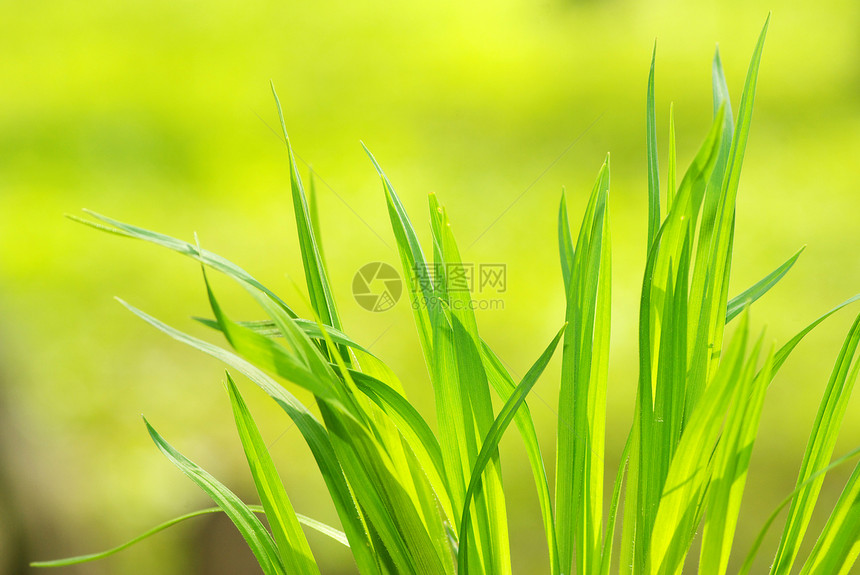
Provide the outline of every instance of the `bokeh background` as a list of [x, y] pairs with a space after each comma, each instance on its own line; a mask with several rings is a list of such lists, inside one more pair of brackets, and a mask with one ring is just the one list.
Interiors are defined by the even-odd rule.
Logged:
[[[760, 278], [804, 244], [809, 246], [791, 274], [753, 310], [754, 324], [780, 343], [832, 306], [860, 291], [860, 4], [853, 0], [790, 1], [728, 0], [700, 2], [570, 0], [402, 3], [333, 1], [73, 1], [0, 2], [0, 573], [29, 573], [22, 561], [95, 551], [118, 543], [169, 517], [208, 505], [203, 495], [155, 450], [139, 418], [142, 412], [172, 443], [250, 500], [255, 497], [230, 416], [220, 365], [152, 330], [113, 301], [117, 295], [175, 326], [212, 337], [188, 317], [208, 312], [199, 270], [191, 261], [151, 246], [97, 233], [63, 218], [85, 208], [190, 240], [196, 230], [205, 246], [237, 262], [304, 312], [307, 307], [289, 192], [286, 158], [268, 82], [274, 80], [303, 173], [315, 170], [326, 254], [347, 332], [394, 366], [420, 410], [432, 420], [433, 404], [407, 304], [375, 315], [358, 306], [349, 292], [354, 272], [368, 261], [398, 264], [379, 180], [358, 142], [363, 140], [380, 159], [426, 241], [426, 194], [436, 192], [447, 206], [466, 261], [507, 264], [508, 284], [503, 310], [479, 312], [481, 333], [519, 374], [524, 372], [564, 320], [555, 233], [556, 211], [562, 185], [567, 189], [574, 227], [603, 156], [612, 153], [613, 322], [607, 466], [613, 469], [630, 422], [635, 381], [637, 297], [644, 260], [646, 194], [644, 138], [645, 86], [653, 41], [657, 38], [657, 108], [664, 171], [669, 101], [675, 102], [679, 163], [685, 168], [710, 125], [710, 63], [718, 41], [735, 107], [756, 38], [769, 9], [773, 9], [738, 205], [732, 296]], [[736, 549], [743, 555], [768, 512], [791, 490], [819, 398], [855, 308], [829, 320], [803, 343], [772, 386], [753, 460]], [[112, 558], [67, 573], [242, 573], [250, 554], [224, 521], [199, 519]], [[336, 518], [307, 450], [285, 416], [251, 385], [242, 384], [299, 512], [331, 522]], [[516, 573], [542, 573], [547, 565], [538, 508], [520, 439], [512, 433], [502, 446]], [[559, 366], [557, 357], [530, 401], [548, 465], [552, 470]], [[348, 554], [320, 537], [310, 537], [325, 574], [354, 573]], [[233, 317], [253, 319], [253, 307], [229, 282], [217, 277], [215, 285]], [[860, 443], [860, 403], [851, 403], [837, 454]], [[824, 504], [837, 498], [843, 471], [825, 485]]]

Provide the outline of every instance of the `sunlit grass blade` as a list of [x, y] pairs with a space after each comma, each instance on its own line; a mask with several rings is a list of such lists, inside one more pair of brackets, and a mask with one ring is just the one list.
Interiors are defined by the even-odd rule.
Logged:
[[390, 416], [406, 441], [410, 446], [417, 460], [421, 464], [445, 514], [453, 521], [454, 511], [448, 494], [441, 449], [431, 429], [415, 408], [403, 396], [380, 380], [361, 372], [350, 370], [350, 374], [358, 388]]
[[[463, 483], [468, 481], [475, 467], [479, 449], [494, 420], [493, 410], [488, 378], [483, 363], [481, 351], [482, 344], [478, 331], [468, 284], [464, 285], [460, 274], [465, 268], [445, 210], [431, 193], [429, 200], [432, 236], [445, 273], [445, 279], [441, 281], [450, 314], [451, 339], [455, 369], [446, 379], [447, 384], [455, 383], [451, 375], [458, 380], [452, 389], [460, 388], [455, 401], [466, 430], [464, 451], [460, 451], [459, 460]], [[477, 548], [485, 570], [500, 575], [510, 574], [511, 568], [506, 509], [499, 457], [497, 452], [489, 462], [484, 479], [476, 495], [474, 525], [478, 534]], [[440, 413], [439, 426], [446, 425], [451, 413]], [[440, 312], [438, 322], [443, 329]]]
[[[833, 452], [848, 400], [860, 370], [860, 359], [855, 359], [860, 345], [860, 316], [858, 316], [845, 340], [822, 398], [799, 473], [797, 484], [802, 484], [812, 475], [827, 465]], [[823, 482], [822, 478], [805, 487], [792, 502], [774, 562], [770, 572], [775, 575], [782, 575], [790, 572], [795, 562]]]
[[[470, 544], [469, 532], [470, 528], [472, 500], [476, 495], [485, 478], [484, 474], [488, 466], [497, 455], [499, 442], [510, 424], [514, 419], [516, 413], [548, 364], [567, 326], [563, 326], [540, 357], [530, 369], [506, 402], [491, 426], [482, 444], [469, 482], [463, 507], [459, 538], [458, 571], [459, 575], [466, 575], [470, 573], [468, 569], [469, 563], [468, 557]], [[477, 573], [473, 575], [483, 575]]]
[[763, 542], [767, 533], [783, 509], [795, 500], [796, 497], [805, 489], [813, 483], [820, 480], [830, 471], [848, 462], [852, 459], [860, 455], [860, 447], [857, 447], [834, 461], [824, 468], [819, 470], [800, 484], [786, 497], [781, 502], [772, 512], [766, 520], [752, 544], [740, 569], [737, 575], [746, 575], [750, 572], [752, 565], [760, 550]]
[[245, 539], [263, 571], [267, 575], [286, 575], [272, 537], [253, 512], [228, 489], [204, 470], [178, 452], [160, 436], [150, 424], [144, 419], [148, 432], [159, 449], [170, 461], [212, 498], [231, 520]]
[[316, 179], [313, 169], [310, 169], [309, 173], [308, 192], [307, 196], [311, 227], [317, 249], [323, 269], [327, 270], [325, 259], [324, 246], [322, 241], [321, 228], [319, 216], [318, 194], [316, 188]]
[[[90, 562], [106, 558], [120, 552], [157, 534], [173, 526], [191, 519], [210, 514], [225, 512], [221, 507], [211, 507], [184, 514], [164, 522], [150, 529], [136, 537], [120, 545], [101, 552], [48, 561], [39, 561], [30, 563], [30, 567], [60, 567]], [[297, 520], [303, 525], [325, 535], [344, 546], [349, 547], [345, 534], [339, 530], [313, 519], [296, 513]], [[247, 505], [248, 509], [255, 513], [265, 513], [263, 506]]]
[[755, 378], [742, 382], [749, 384], [737, 386], [715, 454], [713, 470], [705, 501], [706, 516], [702, 537], [699, 571], [699, 575], [724, 575], [727, 569], [748, 471], [749, 463], [758, 430], [766, 393], [773, 371], [773, 349], [768, 354], [764, 365]]
[[813, 321], [779, 349], [775, 356], [774, 366], [773, 370], [774, 374], [778, 371], [793, 351], [803, 338], [825, 320], [838, 311], [852, 303], [860, 300], [860, 293], [841, 303]]
[[756, 346], [749, 359], [744, 360], [748, 337], [748, 320], [746, 314], [728, 349], [712, 384], [708, 387], [685, 428], [664, 484], [651, 535], [647, 568], [647, 573], [665, 575], [677, 573], [683, 563], [702, 513], [701, 504], [709, 477], [708, 470], [711, 456], [719, 438], [723, 420], [737, 386], [748, 387], [755, 374], [755, 366], [761, 341]]
[[620, 502], [624, 478], [628, 469], [631, 451], [633, 444], [633, 434], [630, 433], [621, 454], [619, 466], [613, 488], [613, 492], [611, 498], [608, 519], [601, 557], [601, 564], [600, 575], [609, 575], [612, 562], [613, 552], [613, 546], [615, 538], [616, 524], [618, 512], [618, 506]]
[[860, 464], [856, 466], [833, 510], [800, 575], [849, 574], [860, 552]]
[[427, 302], [432, 300], [432, 282], [418, 276], [429, 269], [413, 226], [404, 207], [389, 180], [368, 148], [362, 143], [363, 148], [373, 164], [383, 184], [390, 219], [401, 260], [403, 273], [408, 285], [419, 288], [407, 290], [410, 295], [412, 307], [422, 349], [428, 366], [428, 370], [432, 370], [433, 358], [433, 327], [429, 313]]
[[[657, 247], [653, 269], [653, 276], [650, 281], [648, 335], [650, 339], [648, 360], [651, 386], [655, 388], [655, 403], [660, 395], [677, 395], [683, 390], [689, 397], [689, 388], [697, 386], [697, 374], [695, 356], [682, 360], [677, 351], [668, 352], [660, 350], [663, 346], [684, 337], [689, 347], [689, 325], [695, 323], [696, 306], [692, 297], [686, 298], [690, 288], [679, 276], [689, 276], [695, 223], [718, 156], [720, 139], [724, 129], [723, 120], [724, 109], [720, 108], [709, 131], [675, 193], [671, 210], [659, 231], [660, 241], [651, 245]], [[643, 446], [649, 449], [654, 445], [653, 455], [660, 455], [662, 446], [653, 443], [652, 438], [643, 435]], [[685, 415], [689, 408], [686, 397], [673, 404], [683, 407]], [[675, 365], [662, 366], [665, 361], [676, 361]], [[669, 339], [665, 339], [664, 331], [668, 332]], [[676, 378], [673, 374], [683, 374]], [[670, 291], [677, 295], [669, 296]], [[687, 333], [682, 336], [681, 329]]]
[[125, 237], [138, 239], [164, 247], [196, 260], [235, 279], [241, 284], [250, 286], [265, 293], [287, 313], [293, 318], [297, 317], [294, 311], [273, 292], [264, 286], [244, 270], [222, 257], [206, 250], [199, 249], [197, 245], [165, 235], [115, 220], [88, 210], [83, 211], [102, 223], [97, 223], [79, 217], [68, 215], [69, 219], [101, 231]]
[[282, 109], [273, 82], [271, 87], [287, 149], [289, 164], [292, 196], [305, 276], [314, 311], [324, 324], [340, 329], [340, 322], [321, 253], [317, 245], [317, 236], [313, 228], [313, 224], [308, 204], [287, 131]]
[[[566, 298], [566, 320], [569, 326], [564, 338], [557, 432], [558, 438], [556, 477], [556, 525], [561, 573], [567, 573], [576, 557], [576, 573], [590, 573], [598, 569], [602, 538], [603, 488], [603, 465], [605, 434], [605, 402], [610, 324], [611, 253], [610, 248], [608, 198], [610, 182], [608, 155], [596, 179], [574, 249], [564, 248], [560, 255], [563, 261], [572, 252]], [[564, 222], [560, 219], [560, 243], [564, 245]]]
[[664, 224], [660, 229], [649, 251], [640, 298], [638, 331], [639, 355], [639, 373], [633, 420], [630, 469], [625, 497], [624, 520], [622, 536], [622, 573], [640, 573], [644, 570], [651, 525], [649, 516], [655, 513], [660, 491], [650, 481], [652, 462], [648, 457], [653, 433], [654, 417], [651, 357], [651, 298], [655, 267], [663, 234], [667, 228]]
[[318, 575], [320, 572], [274, 464], [264, 441], [245, 403], [229, 373], [227, 373], [228, 390], [238, 431], [258, 494], [263, 507], [283, 565], [287, 573]]
[[[335, 379], [333, 371], [329, 379], [318, 377], [305, 363], [308, 357], [300, 357], [272, 339], [259, 334], [251, 329], [245, 328], [231, 321], [223, 312], [209, 284], [204, 270], [204, 279], [211, 308], [221, 329], [231, 346], [242, 356], [252, 363], [306, 389], [322, 400], [340, 403], [345, 412], [352, 406], [346, 394], [332, 384]], [[354, 408], [350, 413], [355, 414]]]
[[[273, 320], [256, 320], [254, 321], [236, 321], [235, 324], [253, 331], [261, 335], [272, 338], [284, 337], [282, 331]], [[347, 346], [370, 356], [371, 352], [353, 340], [344, 333], [328, 326], [326, 332], [335, 344]], [[321, 341], [323, 340], [322, 330], [316, 322], [299, 318], [292, 320], [309, 338]], [[199, 317], [191, 317], [196, 321], [207, 327], [223, 332], [217, 320]]]
[[743, 309], [745, 305], [750, 304], [754, 302], [765, 294], [782, 279], [795, 263], [805, 248], [805, 246], [799, 250], [785, 262], [761, 280], [728, 302], [725, 322], [728, 323], [738, 315]]
[[310, 448], [331, 496], [361, 574], [380, 574], [379, 568], [371, 542], [330, 440], [327, 430], [308, 409], [281, 385], [260, 369], [239, 356], [210, 343], [193, 337], [173, 328], [123, 301], [119, 300], [130, 311], [148, 323], [176, 340], [219, 360], [246, 376], [276, 401], [295, 424]]
[[650, 248], [661, 224], [659, 177], [656, 118], [654, 90], [654, 82], [656, 51], [656, 40], [652, 53], [651, 65], [648, 80], [646, 107], [646, 149], [648, 184], [648, 232], [646, 248]]
[[[397, 469], [390, 456], [371, 429], [366, 428], [358, 422], [333, 411], [325, 404], [319, 405], [340, 461], [360, 504], [390, 555], [398, 572], [424, 575], [453, 574], [454, 569], [447, 545], [441, 546], [439, 541], [447, 541], [444, 533], [440, 528], [436, 534], [419, 516], [419, 503], [414, 500], [415, 493], [409, 493], [401, 478], [402, 470]], [[350, 381], [349, 370], [340, 356], [333, 354], [342, 377]], [[328, 348], [333, 350], [333, 343], [326, 337]]]
[[700, 334], [694, 341], [696, 360], [705, 356], [705, 365], [696, 364], [706, 375], [698, 378], [688, 394], [689, 413], [693, 409], [718, 366], [723, 339], [731, 265], [731, 256], [734, 239], [735, 209], [740, 176], [751, 124], [758, 74], [766, 35], [770, 19], [768, 15], [752, 56], [740, 102], [736, 124], [732, 137], [724, 175], [721, 184], [719, 202], [714, 215], [714, 225], [707, 258], [706, 269], [700, 271], [697, 266], [696, 273], [704, 274], [700, 279], [700, 286], [705, 289], [700, 293], [694, 284], [691, 301], [701, 302], [701, 312], [693, 316]]
[[[525, 401], [516, 412], [514, 420], [524, 442], [538, 495], [547, 543], [550, 562], [550, 572], [554, 575], [558, 575], [560, 571], [553, 507], [548, 480], [534, 424], [528, 405]], [[484, 341], [482, 350], [484, 362], [489, 381], [503, 402], [507, 402], [516, 389], [517, 385], [496, 354], [495, 354]]]
[[667, 212], [671, 211], [675, 193], [676, 193], [676, 182], [677, 160], [674, 112], [674, 104], [670, 102], [669, 115], [669, 142], [667, 184]]

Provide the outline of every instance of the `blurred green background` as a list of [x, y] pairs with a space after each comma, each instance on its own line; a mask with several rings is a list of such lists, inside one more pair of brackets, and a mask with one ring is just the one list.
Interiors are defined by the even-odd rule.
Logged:
[[[114, 545], [169, 517], [207, 505], [203, 495], [156, 451], [139, 420], [143, 412], [167, 439], [244, 496], [255, 497], [230, 417], [221, 366], [144, 325], [112, 299], [119, 296], [175, 326], [212, 337], [188, 318], [208, 313], [198, 267], [188, 260], [147, 245], [99, 234], [62, 218], [85, 208], [189, 240], [196, 230], [205, 247], [235, 261], [304, 312], [305, 289], [290, 205], [285, 149], [273, 132], [277, 119], [268, 81], [277, 85], [295, 152], [316, 171], [325, 249], [346, 331], [393, 365], [422, 413], [433, 419], [432, 398], [407, 304], [374, 315], [359, 307], [349, 293], [354, 272], [365, 263], [382, 260], [399, 266], [379, 181], [358, 140], [366, 142], [386, 170], [426, 240], [426, 193], [436, 192], [447, 206], [466, 261], [507, 264], [504, 310], [478, 312], [482, 336], [522, 375], [563, 321], [563, 298], [554, 234], [561, 187], [566, 185], [574, 227], [603, 156], [612, 153], [613, 325], [608, 418], [610, 478], [630, 421], [636, 373], [636, 319], [645, 240], [645, 89], [652, 44], [658, 38], [656, 99], [664, 171], [669, 102], [675, 102], [679, 163], [686, 168], [711, 121], [710, 63], [718, 41], [735, 107], [755, 40], [769, 9], [773, 8], [739, 198], [732, 296], [809, 244], [793, 272], [753, 312], [753, 321], [781, 343], [820, 314], [860, 290], [860, 4], [854, 0], [790, 1], [528, 1], [400, 3], [372, 2], [70, 1], [0, 3], [0, 574], [25, 572], [14, 562], [88, 552]], [[844, 311], [806, 339], [772, 387], [754, 457], [736, 549], [743, 554], [765, 517], [792, 488], [815, 409], [852, 314]], [[67, 573], [230, 573], [225, 550], [243, 544], [222, 522], [199, 522], [174, 529], [112, 559]], [[336, 518], [308, 451], [284, 415], [255, 388], [242, 384], [299, 512], [332, 522]], [[547, 562], [534, 489], [519, 437], [511, 433], [502, 446], [516, 573], [542, 573]], [[558, 365], [555, 361], [530, 400], [550, 471], [553, 464]], [[325, 573], [354, 573], [348, 554], [320, 537], [310, 538]], [[252, 305], [226, 280], [214, 283], [233, 317], [255, 319]], [[852, 402], [837, 454], [860, 443], [860, 402]], [[828, 481], [822, 502], [834, 502], [841, 485]]]

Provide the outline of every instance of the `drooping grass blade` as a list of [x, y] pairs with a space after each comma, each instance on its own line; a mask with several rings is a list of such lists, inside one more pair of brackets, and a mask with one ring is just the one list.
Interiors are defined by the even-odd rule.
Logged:
[[159, 449], [170, 461], [212, 498], [231, 520], [245, 539], [263, 571], [267, 575], [286, 575], [271, 535], [248, 507], [238, 499], [238, 497], [204, 470], [178, 452], [160, 436], [150, 424], [144, 419], [148, 432]]

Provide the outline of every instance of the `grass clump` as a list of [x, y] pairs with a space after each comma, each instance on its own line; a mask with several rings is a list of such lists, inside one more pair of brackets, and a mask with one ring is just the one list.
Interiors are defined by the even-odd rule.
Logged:
[[[521, 381], [516, 381], [480, 335], [467, 291], [450, 290], [443, 273], [431, 281], [411, 281], [414, 319], [435, 395], [438, 435], [406, 398], [400, 382], [384, 363], [344, 333], [327, 275], [316, 223], [287, 137], [293, 204], [314, 320], [300, 319], [289, 305], [239, 267], [199, 246], [95, 214], [81, 222], [118, 235], [140, 239], [180, 252], [200, 263], [213, 318], [199, 320], [222, 333], [227, 345], [221, 346], [184, 334], [124, 302], [129, 310], [164, 333], [221, 361], [262, 388], [292, 419], [312, 452], [340, 519], [340, 530], [296, 514], [252, 416], [229, 372], [226, 387], [261, 506], [247, 506], [220, 482], [176, 450], [146, 421], [148, 432], [164, 455], [213, 499], [217, 506], [171, 520], [123, 546], [103, 553], [35, 565], [60, 566], [102, 558], [182, 520], [223, 510], [241, 532], [266, 575], [320, 573], [301, 526], [320, 530], [349, 548], [362, 575], [425, 574], [511, 574], [510, 548], [498, 443], [513, 422], [522, 437], [535, 481], [552, 575], [677, 574], [691, 557], [695, 533], [701, 533], [697, 571], [703, 575], [727, 573], [751, 455], [768, 386], [803, 337], [852, 298], [821, 316], [781, 347], [771, 347], [750, 330], [747, 309], [788, 273], [800, 252], [740, 295], [728, 299], [737, 194], [767, 23], [753, 55], [735, 119], [718, 53], [713, 62], [714, 121], [690, 168], [676, 181], [674, 126], [670, 125], [668, 184], [662, 194], [658, 176], [653, 57], [647, 97], [648, 229], [639, 321], [639, 374], [633, 421], [608, 503], [604, 501], [605, 417], [611, 307], [611, 275], [608, 156], [599, 171], [577, 234], [573, 236], [563, 195], [558, 213], [558, 244], [567, 305], [557, 333]], [[855, 468], [809, 555], [798, 557], [826, 472], [856, 455], [857, 450], [831, 462], [840, 426], [859, 368], [860, 316], [846, 337], [820, 404], [795, 488], [768, 520], [738, 571], [747, 574], [781, 508], [790, 508], [770, 573], [848, 574], [860, 549], [860, 466]], [[420, 269], [444, 270], [462, 262], [446, 211], [433, 195], [428, 199], [433, 244], [427, 255], [393, 186], [368, 150], [380, 176], [405, 277], [413, 280]], [[562, 341], [555, 478], [548, 476], [526, 398]], [[208, 269], [236, 280], [258, 302], [263, 320], [238, 323], [223, 310], [208, 282]], [[295, 385], [314, 394], [313, 412], [289, 391]], [[730, 341], [724, 341], [725, 326], [734, 319], [739, 323]], [[497, 414], [492, 407], [493, 392], [505, 403]], [[269, 530], [256, 516], [264, 513]]]

